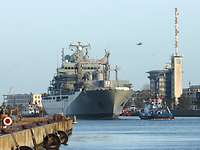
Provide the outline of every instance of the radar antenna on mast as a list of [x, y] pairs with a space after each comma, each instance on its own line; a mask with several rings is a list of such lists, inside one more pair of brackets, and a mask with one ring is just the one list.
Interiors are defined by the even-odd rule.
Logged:
[[69, 46], [69, 48], [73, 51], [79, 51], [86, 50], [87, 48], [87, 50], [91, 48], [90, 44], [88, 43], [84, 44], [83, 42], [77, 41], [79, 42], [71, 43]]
[[83, 60], [89, 58], [88, 53], [88, 49], [90, 49], [90, 45], [89, 43], [85, 43], [78, 41], [79, 42], [72, 43], [69, 45], [69, 49], [71, 49], [71, 51], [74, 51], [75, 60], [78, 62], [81, 60]]

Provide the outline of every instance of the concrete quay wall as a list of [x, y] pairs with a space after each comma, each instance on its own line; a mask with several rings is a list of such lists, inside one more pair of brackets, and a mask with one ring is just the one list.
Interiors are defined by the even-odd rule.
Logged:
[[[70, 118], [69, 120], [61, 121], [54, 123], [41, 126], [34, 127], [29, 129], [21, 130], [22, 131], [13, 132], [13, 136], [10, 134], [0, 135], [0, 150], [13, 150], [16, 148], [15, 139], [19, 146], [28, 146], [32, 148], [34, 147], [33, 136], [32, 136], [33, 134], [37, 145], [39, 145], [43, 142], [43, 138], [48, 134], [52, 133], [56, 131], [64, 131], [68, 132], [68, 131], [72, 130], [73, 124], [72, 126], [72, 121]], [[32, 129], [32, 134], [31, 132]]]

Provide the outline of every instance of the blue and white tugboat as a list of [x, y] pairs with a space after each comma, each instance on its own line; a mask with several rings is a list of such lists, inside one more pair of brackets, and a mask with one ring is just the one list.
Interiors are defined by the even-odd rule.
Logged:
[[151, 99], [147, 102], [145, 102], [144, 109], [140, 111], [139, 115], [140, 119], [147, 120], [173, 120], [174, 118], [174, 116], [171, 112], [167, 105], [163, 105], [162, 99], [158, 99], [160, 98], [156, 99]]

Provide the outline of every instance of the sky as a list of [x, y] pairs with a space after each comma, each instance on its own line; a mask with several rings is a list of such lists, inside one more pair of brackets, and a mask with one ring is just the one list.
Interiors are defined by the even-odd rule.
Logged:
[[[61, 48], [66, 48], [72, 41], [82, 41], [91, 43], [91, 49], [89, 52], [90, 57], [95, 58], [101, 58], [104, 54], [104, 49], [108, 49], [111, 54], [110, 61], [113, 66], [117, 64], [120, 68], [119, 73], [119, 79], [130, 80], [133, 85], [134, 89], [142, 89], [145, 85], [149, 83], [146, 72], [150, 70], [158, 69], [162, 69], [165, 63], [170, 63], [170, 57], [174, 51], [175, 35], [175, 29], [174, 21], [175, 7], [178, 7], [180, 14], [180, 51], [184, 58], [184, 87], [188, 86], [189, 81], [193, 84], [200, 84], [200, 71], [198, 67], [200, 63], [199, 39], [200, 35], [200, 20], [198, 19], [200, 14], [200, 0], [194, 0], [132, 0], [67, 0], [36, 0], [32, 1], [22, 0], [8, 0], [6, 1], [0, 0], [0, 91], [0, 95], [12, 93], [46, 92], [49, 83], [56, 71], [56, 67], [60, 65], [61, 53]], [[139, 42], [143, 42], [141, 46], [136, 45]], [[66, 50], [65, 53], [70, 52]]]

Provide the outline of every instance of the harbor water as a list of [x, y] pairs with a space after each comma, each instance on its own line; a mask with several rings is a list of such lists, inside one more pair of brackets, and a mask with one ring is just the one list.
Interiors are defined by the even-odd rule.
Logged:
[[200, 118], [190, 117], [178, 117], [174, 120], [141, 120], [137, 117], [122, 117], [117, 120], [78, 120], [78, 124], [76, 124], [72, 135], [69, 141], [69, 145], [61, 147], [61, 150], [196, 150], [200, 149]]

